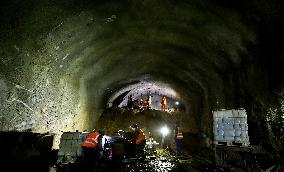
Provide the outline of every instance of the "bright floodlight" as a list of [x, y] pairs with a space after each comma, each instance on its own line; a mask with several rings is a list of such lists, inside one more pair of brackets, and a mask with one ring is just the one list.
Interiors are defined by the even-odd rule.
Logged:
[[174, 103], [177, 105], [179, 105], [179, 102], [177, 101]]
[[166, 136], [169, 132], [169, 129], [165, 126], [163, 127], [162, 127], [160, 131], [161, 131], [162, 134]]

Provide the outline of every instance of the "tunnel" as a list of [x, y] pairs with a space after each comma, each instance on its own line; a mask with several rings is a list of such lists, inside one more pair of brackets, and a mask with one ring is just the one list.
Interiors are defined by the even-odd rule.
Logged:
[[[284, 35], [284, 2], [275, 0], [269, 1], [260, 0], [244, 1], [207, 0], [203, 1], [193, 0], [145, 0], [141, 1], [129, 0], [102, 0], [63, 0], [59, 1], [49, 0], [42, 1], [28, 0], [5, 0], [0, 2], [0, 55], [0, 115], [1, 147], [4, 153], [1, 162], [26, 159], [23, 157], [34, 157], [33, 151], [29, 151], [29, 156], [20, 151], [21, 159], [16, 155], [17, 151], [25, 149], [25, 146], [19, 147], [21, 143], [29, 145], [27, 149], [35, 150], [39, 154], [53, 156], [59, 148], [61, 135], [65, 132], [71, 132], [98, 129], [107, 126], [112, 132], [120, 129], [127, 130], [130, 123], [139, 123], [147, 131], [154, 133], [165, 124], [173, 129], [176, 120], [182, 120], [184, 132], [188, 138], [185, 144], [190, 155], [197, 154], [202, 157], [209, 155], [204, 151], [212, 152], [214, 136], [213, 129], [213, 111], [224, 109], [245, 109], [247, 114], [248, 132], [250, 145], [261, 146], [268, 154], [270, 164], [263, 169], [274, 165], [283, 169], [284, 115], [284, 87], [283, 83]], [[151, 96], [151, 108], [138, 112], [126, 109], [127, 99], [131, 94], [134, 100], [144, 100]], [[162, 96], [166, 96], [168, 101], [166, 112], [161, 111], [160, 103]], [[33, 134], [42, 141], [32, 141]], [[45, 148], [34, 146], [44, 142]], [[7, 144], [13, 137], [15, 145]]]

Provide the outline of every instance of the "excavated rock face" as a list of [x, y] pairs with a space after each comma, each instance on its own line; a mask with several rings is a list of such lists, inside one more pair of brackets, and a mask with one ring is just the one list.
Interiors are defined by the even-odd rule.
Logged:
[[[185, 108], [183, 119], [187, 130], [198, 133], [202, 132], [211, 137], [211, 111], [215, 109], [244, 107], [248, 112], [248, 121], [257, 128], [266, 127], [258, 123], [265, 122], [267, 110], [271, 101], [266, 97], [272, 96], [275, 89], [284, 88], [280, 85], [283, 80], [277, 69], [271, 70], [271, 66], [279, 67], [283, 59], [283, 51], [280, 44], [276, 49], [270, 44], [277, 44], [277, 41], [266, 44], [266, 31], [273, 37], [279, 40], [283, 34], [277, 35], [265, 28], [257, 29], [266, 21], [273, 26], [279, 26], [277, 22], [269, 23], [271, 18], [277, 20], [283, 16], [277, 6], [270, 6], [274, 10], [270, 17], [266, 17], [270, 11], [262, 8], [261, 2], [247, 3], [243, 2], [246, 8], [241, 10], [239, 3], [232, 7], [221, 1], [200, 2], [196, 1], [109, 1], [105, 2], [95, 1], [62, 1], [58, 2], [52, 1], [37, 2], [32, 0], [24, 1], [14, 0], [1, 4], [0, 63], [0, 84], [1, 130], [17, 130], [21, 131], [30, 129], [34, 132], [47, 132], [56, 133], [59, 138], [61, 131], [70, 131], [87, 129], [96, 127], [96, 123], [104, 109], [114, 103], [121, 104], [128, 94], [116, 99], [127, 91], [143, 96], [149, 94], [148, 89], [155, 90], [152, 95], [166, 95], [182, 103]], [[256, 103], [263, 109], [256, 112]], [[254, 142], [259, 142], [261, 138], [255, 138]], [[252, 127], [252, 134], [258, 133]]]

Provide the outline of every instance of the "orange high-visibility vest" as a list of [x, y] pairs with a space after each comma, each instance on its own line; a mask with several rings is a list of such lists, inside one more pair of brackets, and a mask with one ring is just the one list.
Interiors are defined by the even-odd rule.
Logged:
[[93, 132], [89, 134], [87, 138], [82, 144], [83, 147], [88, 147], [93, 148], [97, 146], [98, 142], [98, 137], [100, 136], [99, 132]]
[[161, 103], [162, 104], [166, 105], [167, 103], [166, 97], [163, 97]]
[[140, 144], [144, 139], [145, 141], [145, 136], [142, 130], [140, 128], [140, 131], [138, 135], [136, 140], [135, 141], [136, 144]]

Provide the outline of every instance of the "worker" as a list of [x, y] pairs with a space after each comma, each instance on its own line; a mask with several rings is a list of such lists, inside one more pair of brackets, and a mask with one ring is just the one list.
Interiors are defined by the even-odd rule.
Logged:
[[130, 127], [133, 132], [134, 136], [130, 141], [131, 143], [135, 145], [135, 151], [136, 155], [140, 158], [145, 159], [144, 149], [146, 144], [146, 138], [144, 133], [139, 127], [137, 124], [134, 124], [130, 125]]
[[161, 107], [162, 111], [166, 111], [166, 107], [167, 103], [166, 96], [162, 96], [161, 105]]
[[176, 153], [179, 157], [180, 156], [183, 154], [183, 133], [181, 127], [181, 121], [179, 120], [177, 120], [175, 125], [174, 134], [174, 138], [176, 146]]
[[87, 136], [86, 140], [82, 143], [83, 155], [84, 163], [84, 167], [86, 171], [94, 171], [95, 166], [98, 161], [99, 155], [99, 140], [104, 134], [104, 129], [100, 129], [99, 131], [94, 130]]
[[148, 100], [144, 100], [142, 103], [142, 110], [149, 109], [149, 107]]
[[148, 97], [148, 101], [147, 99], [148, 103], [148, 109], [152, 108], [151, 107], [152, 100], [152, 96], [150, 94]]
[[129, 97], [128, 95], [127, 108], [129, 109], [133, 109], [133, 99], [131, 94]]

